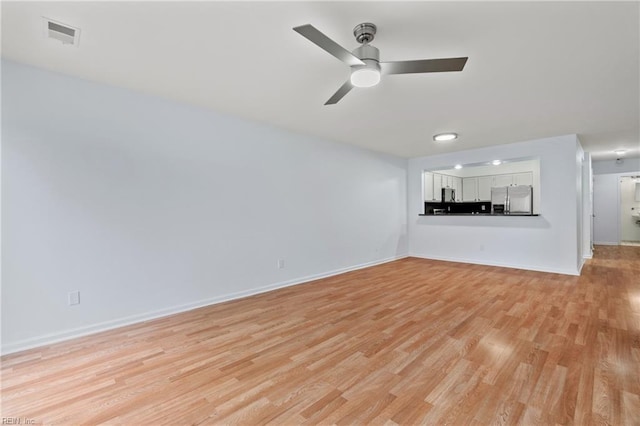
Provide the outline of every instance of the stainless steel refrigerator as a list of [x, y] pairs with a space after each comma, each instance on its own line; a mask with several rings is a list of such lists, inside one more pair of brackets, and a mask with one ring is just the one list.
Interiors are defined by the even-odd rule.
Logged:
[[522, 215], [533, 214], [533, 193], [531, 185], [519, 185], [517, 186], [491, 187], [491, 197], [492, 213], [497, 214], [520, 214]]
[[533, 206], [532, 185], [521, 185], [519, 186], [513, 186], [507, 187], [507, 193], [509, 214], [533, 214]]

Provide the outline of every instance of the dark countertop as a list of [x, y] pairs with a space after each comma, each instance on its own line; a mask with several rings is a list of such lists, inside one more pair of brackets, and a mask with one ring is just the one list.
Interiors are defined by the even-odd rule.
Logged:
[[511, 214], [511, 213], [507, 214], [493, 213], [457, 213], [435, 214], [426, 214], [422, 213], [418, 215], [421, 216], [477, 216], [500, 216], [507, 217], [520, 216], [529, 217], [540, 216], [540, 214], [521, 214], [515, 213]]

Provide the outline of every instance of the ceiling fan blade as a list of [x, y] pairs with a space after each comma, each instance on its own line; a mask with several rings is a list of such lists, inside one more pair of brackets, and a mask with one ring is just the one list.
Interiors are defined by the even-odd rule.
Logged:
[[382, 74], [397, 74], [420, 73], [443, 72], [462, 71], [467, 61], [468, 57], [460, 57], [458, 58], [428, 59], [424, 60], [417, 60], [390, 62], [381, 62], [380, 65]]
[[353, 87], [353, 86], [350, 81], [351, 80], [347, 80], [334, 94], [324, 105], [331, 105], [335, 104], [343, 98]]
[[364, 65], [364, 62], [359, 59], [347, 50], [335, 42], [311, 25], [308, 24], [296, 27], [292, 29], [335, 57], [351, 66], [358, 65]]

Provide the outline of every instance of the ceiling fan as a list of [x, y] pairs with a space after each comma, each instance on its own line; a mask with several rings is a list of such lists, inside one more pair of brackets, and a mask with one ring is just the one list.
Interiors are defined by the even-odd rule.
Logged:
[[379, 83], [381, 75], [394, 74], [424, 73], [462, 71], [468, 58], [466, 57], [384, 62], [379, 62], [379, 49], [369, 44], [374, 38], [378, 27], [371, 23], [363, 23], [356, 26], [353, 31], [355, 38], [362, 45], [350, 52], [328, 37], [310, 24], [302, 25], [292, 29], [351, 67], [351, 77], [334, 94], [324, 105], [336, 104], [354, 87], [372, 87]]

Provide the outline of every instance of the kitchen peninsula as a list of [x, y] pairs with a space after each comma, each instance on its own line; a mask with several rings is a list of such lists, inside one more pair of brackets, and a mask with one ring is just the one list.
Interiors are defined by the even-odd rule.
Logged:
[[536, 213], [526, 213], [492, 212], [490, 201], [468, 202], [432, 202], [424, 202], [424, 213], [419, 214], [419, 216], [468, 216], [475, 215], [484, 216], [540, 216]]

